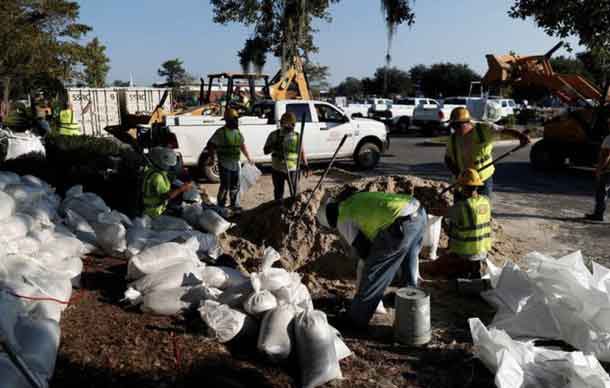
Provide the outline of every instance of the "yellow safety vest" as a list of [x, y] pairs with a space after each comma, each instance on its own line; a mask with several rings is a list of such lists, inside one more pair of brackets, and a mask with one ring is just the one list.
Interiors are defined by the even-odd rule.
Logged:
[[60, 110], [59, 117], [59, 127], [58, 131], [60, 135], [73, 136], [77, 136], [81, 134], [80, 127], [78, 123], [74, 121], [74, 111], [70, 109]]
[[222, 131], [222, 137], [221, 144], [217, 144], [217, 151], [218, 157], [220, 161], [239, 161], [241, 154], [241, 146], [243, 142], [243, 137], [240, 131], [224, 127], [219, 130]]
[[145, 177], [143, 183], [143, 187], [142, 191], [143, 195], [144, 214], [154, 218], [163, 214], [167, 207], [167, 199], [155, 190], [154, 189], [155, 180], [161, 179], [161, 186], [167, 189], [168, 193], [171, 189], [171, 183], [166, 172], [155, 169], [156, 168], [147, 167], [145, 171]]
[[453, 253], [460, 255], [474, 255], [488, 252], [491, 248], [492, 243], [491, 232], [491, 206], [489, 200], [486, 196], [478, 195], [456, 203], [458, 218], [452, 220], [449, 236], [449, 250]]
[[274, 169], [284, 171], [286, 167], [290, 170], [295, 170], [297, 165], [298, 157], [298, 145], [299, 133], [294, 131], [289, 132], [285, 132], [281, 129], [274, 132], [275, 139], [273, 141], [274, 147], [272, 153], [272, 164]]
[[391, 225], [399, 216], [401, 212], [407, 204], [413, 200], [413, 197], [409, 195], [379, 192], [364, 192], [355, 194], [339, 204], [338, 223], [342, 222], [353, 221], [367, 238], [372, 242], [377, 234]]
[[482, 180], [484, 181], [491, 177], [495, 171], [495, 167], [491, 165], [480, 171], [478, 170], [493, 161], [493, 139], [486, 136], [485, 132], [481, 124], [476, 124], [472, 134], [473, 147], [472, 150], [473, 153], [472, 158], [474, 165], [472, 166], [464, 166], [464, 157], [462, 148], [457, 146], [457, 135], [453, 134], [450, 136], [447, 148], [447, 153], [449, 157], [457, 166], [460, 172], [468, 168], [473, 168], [477, 170]]

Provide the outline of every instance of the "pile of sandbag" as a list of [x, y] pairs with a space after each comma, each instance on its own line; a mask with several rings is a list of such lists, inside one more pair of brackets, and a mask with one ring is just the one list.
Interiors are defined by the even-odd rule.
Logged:
[[[43, 386], [47, 386], [53, 372], [60, 338], [59, 323], [62, 311], [66, 308], [71, 298], [73, 285], [78, 285], [83, 267], [81, 256], [91, 251], [92, 246], [83, 242], [66, 228], [58, 210], [61, 200], [47, 183], [33, 176], [19, 176], [10, 172], [0, 172], [0, 311], [0, 331], [11, 348], [16, 349]], [[28, 383], [6, 354], [0, 352], [0, 380], [4, 385], [14, 387], [30, 387]]]
[[568, 352], [537, 347], [532, 343], [513, 340], [505, 331], [492, 328], [488, 330], [478, 318], [470, 318], [469, 323], [474, 345], [474, 353], [490, 371], [495, 374], [495, 383], [498, 388], [541, 387], [601, 388], [610, 388], [610, 377], [594, 355], [577, 352]]
[[558, 259], [535, 252], [529, 254], [523, 259], [529, 269], [525, 272], [511, 262], [501, 269], [492, 268], [492, 283], [496, 288], [481, 295], [498, 310], [490, 326], [506, 331], [509, 335], [519, 337], [559, 339], [588, 354], [593, 354], [601, 361], [610, 362], [610, 269], [596, 263], [592, 263], [593, 273], [585, 266], [581, 252], [579, 251]]

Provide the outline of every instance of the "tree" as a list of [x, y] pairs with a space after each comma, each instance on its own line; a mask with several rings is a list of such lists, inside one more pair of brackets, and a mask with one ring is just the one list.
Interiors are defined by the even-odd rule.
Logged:
[[471, 82], [478, 81], [482, 78], [466, 64], [438, 63], [430, 66], [420, 65], [411, 68], [410, 73], [412, 79], [418, 83], [424, 95], [431, 97], [440, 97], [466, 95], [468, 94]]
[[177, 87], [186, 84], [192, 80], [192, 76], [188, 75], [186, 71], [183, 66], [183, 61], [177, 58], [165, 61], [158, 70], [158, 75], [166, 78], [165, 85], [171, 87]]
[[17, 0], [1, 0], [0, 5], [0, 45], [2, 52], [0, 59], [0, 82], [2, 83], [5, 106], [9, 106], [12, 91], [20, 87], [24, 90], [29, 90], [39, 79], [59, 79], [65, 81], [72, 79], [75, 74], [75, 67], [79, 60], [82, 53], [82, 47], [78, 41], [82, 36], [90, 30], [89, 26], [77, 23], [79, 12], [79, 6], [77, 2], [63, 0], [43, 1]]
[[525, 19], [531, 17], [539, 27], [543, 28], [548, 35], [560, 38], [566, 38], [572, 36], [577, 36], [580, 44], [586, 47], [604, 73], [602, 89], [607, 93], [609, 87], [606, 74], [610, 65], [610, 0], [563, 0], [559, 1], [539, 0], [516, 0], [509, 12], [509, 17]]
[[[261, 58], [271, 52], [280, 59], [284, 71], [293, 55], [301, 55], [308, 59], [309, 53], [315, 53], [318, 49], [314, 42], [314, 23], [319, 20], [328, 22], [332, 21], [329, 11], [329, 6], [342, 0], [250, 0], [246, 1], [232, 0], [211, 0], [214, 14], [214, 22], [225, 25], [234, 22], [243, 24], [253, 29], [253, 34], [245, 43], [244, 47], [238, 54], [243, 68], [248, 64], [266, 63]], [[411, 24], [414, 18], [407, 0], [384, 0], [381, 5], [392, 36], [399, 24], [406, 22]]]
[[328, 82], [330, 75], [329, 67], [313, 62], [306, 62], [304, 65], [304, 70], [308, 80], [311, 89], [314, 95], [319, 95], [319, 92], [324, 89], [328, 89], [330, 86]]
[[84, 75], [83, 79], [88, 86], [100, 88], [105, 86], [107, 75], [110, 69], [109, 62], [109, 58], [105, 55], [106, 46], [102, 45], [97, 37], [84, 47], [82, 61], [84, 68]]
[[129, 81], [115, 80], [114, 82], [113, 80], [112, 86], [117, 87], [126, 87], [130, 86], [130, 82]]
[[368, 77], [363, 78], [361, 82], [364, 94], [370, 95], [387, 96], [394, 96], [398, 95], [402, 96], [411, 95], [414, 91], [413, 84], [408, 73], [395, 67], [389, 68], [385, 67], [377, 68], [372, 78]]
[[[385, 60], [386, 68], [389, 68], [391, 61], [391, 46], [393, 38], [399, 25], [405, 22], [409, 27], [415, 22], [415, 15], [411, 8], [408, 0], [381, 0], [381, 9], [385, 19], [387, 34], [387, 42]], [[389, 79], [386, 77], [384, 80], [384, 85], [383, 92], [387, 95], [389, 91], [388, 88]]]
[[337, 86], [333, 90], [333, 94], [337, 96], [345, 96], [351, 98], [360, 98], [363, 94], [363, 88], [362, 81], [354, 77], [348, 77]]

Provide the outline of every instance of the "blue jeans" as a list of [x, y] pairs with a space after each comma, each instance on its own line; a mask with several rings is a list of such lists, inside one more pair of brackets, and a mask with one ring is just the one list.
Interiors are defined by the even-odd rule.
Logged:
[[239, 188], [240, 184], [239, 179], [240, 171], [227, 169], [219, 165], [220, 179], [220, 185], [217, 200], [218, 206], [225, 207], [226, 205], [227, 193], [230, 198], [230, 203], [232, 207], [240, 207]]
[[607, 206], [607, 200], [610, 187], [610, 172], [602, 174], [597, 182], [595, 201], [595, 214], [599, 215], [604, 216]]
[[420, 207], [415, 218], [400, 222], [396, 222], [386, 229], [381, 231], [373, 241], [371, 250], [365, 261], [365, 265], [360, 285], [350, 307], [349, 316], [353, 323], [360, 327], [367, 326], [384, 294], [385, 289], [390, 285], [396, 274], [400, 269], [406, 282], [405, 286], [417, 287], [418, 259], [422, 246], [425, 229], [427, 222], [427, 215], [424, 208]]

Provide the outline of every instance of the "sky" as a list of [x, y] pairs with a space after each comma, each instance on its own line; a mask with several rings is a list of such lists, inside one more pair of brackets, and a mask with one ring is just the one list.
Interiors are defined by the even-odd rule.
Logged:
[[[204, 0], [78, 0], [81, 7], [80, 21], [92, 27], [87, 39], [97, 36], [106, 47], [111, 67], [107, 80], [129, 80], [131, 73], [137, 86], [145, 86], [163, 80], [156, 74], [160, 64], [169, 59], [180, 58], [188, 72], [198, 78], [214, 72], [229, 71], [240, 71], [237, 53], [251, 33], [250, 29], [238, 24], [223, 26], [214, 23], [211, 2]], [[513, 20], [506, 14], [514, 0], [415, 0], [414, 7], [416, 21], [412, 27], [400, 26], [392, 43], [392, 65], [405, 70], [415, 65], [442, 62], [466, 63], [482, 75], [486, 70], [485, 54], [504, 54], [512, 50], [520, 54], [542, 54], [559, 41], [547, 35], [530, 20]], [[339, 3], [331, 6], [332, 23], [321, 22], [316, 25], [319, 30], [315, 37], [320, 52], [313, 56], [314, 61], [330, 67], [330, 83], [334, 86], [350, 75], [359, 78], [372, 75], [376, 68], [383, 65], [386, 47], [386, 31], [379, 0], [343, 0]], [[270, 57], [263, 71], [273, 75], [279, 67], [277, 60]], [[570, 42], [578, 51], [577, 40], [571, 38]], [[563, 49], [555, 55], [568, 54]]]

